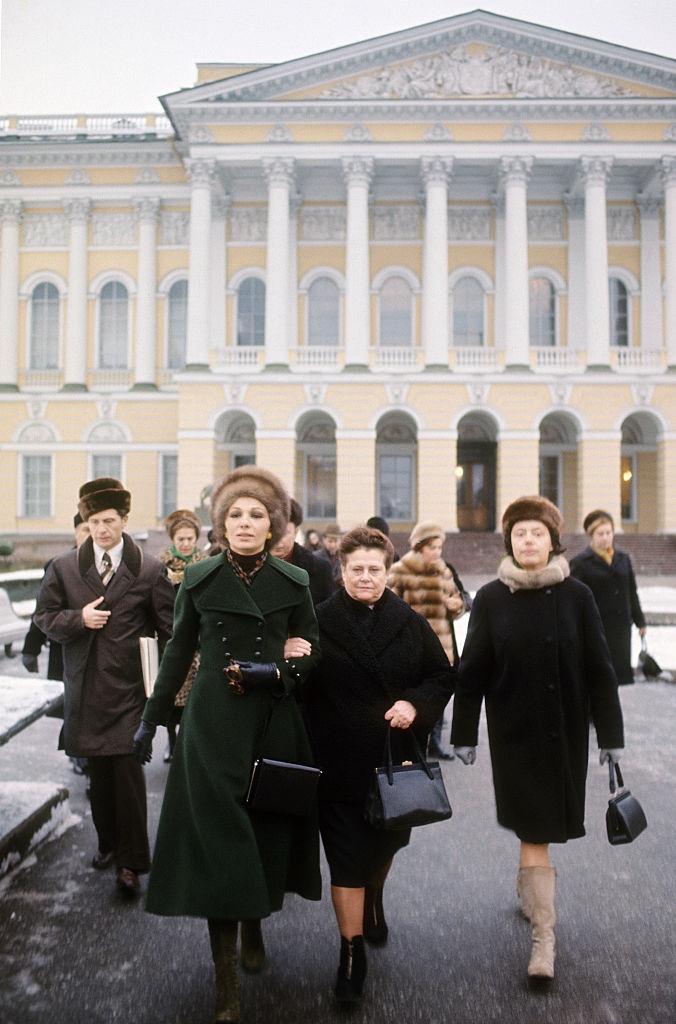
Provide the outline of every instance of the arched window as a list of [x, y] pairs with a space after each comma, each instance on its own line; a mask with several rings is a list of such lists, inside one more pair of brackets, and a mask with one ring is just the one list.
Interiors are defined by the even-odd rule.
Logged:
[[453, 289], [453, 344], [457, 346], [482, 346], [484, 342], [484, 290], [475, 277], [466, 276], [459, 279]]
[[395, 414], [381, 422], [378, 427], [376, 444], [377, 464], [377, 514], [388, 520], [413, 522], [416, 517], [417, 440], [415, 427], [407, 418], [399, 417]]
[[629, 340], [629, 318], [628, 313], [629, 307], [627, 286], [618, 277], [610, 277], [609, 282], [610, 341], [611, 346], [624, 347], [628, 346]]
[[554, 346], [556, 342], [556, 298], [554, 286], [547, 278], [541, 277], [530, 278], [529, 285], [529, 335], [530, 345], [536, 347]]
[[266, 289], [263, 281], [255, 277], [248, 277], [243, 280], [239, 286], [237, 294], [237, 346], [263, 346], [265, 338], [265, 299]]
[[308, 418], [298, 427], [297, 450], [299, 455], [300, 487], [301, 502], [305, 511], [306, 518], [313, 520], [336, 518], [336, 454], [335, 425], [327, 416]]
[[308, 291], [308, 329], [307, 342], [311, 345], [338, 345], [339, 339], [339, 290], [334, 281], [327, 277], [320, 277], [313, 282]]
[[120, 281], [110, 281], [101, 289], [100, 302], [99, 369], [126, 369], [128, 365], [128, 293], [126, 287]]
[[412, 342], [412, 313], [413, 299], [411, 287], [403, 277], [394, 276], [387, 279], [383, 284], [380, 290], [379, 303], [379, 345], [384, 346], [410, 346]]
[[182, 369], [186, 364], [187, 318], [188, 284], [187, 280], [179, 280], [174, 283], [168, 292], [168, 308], [167, 315], [168, 319], [167, 342], [167, 368], [172, 369]]
[[59, 291], [53, 283], [43, 282], [34, 287], [31, 297], [30, 368], [36, 370], [58, 369], [59, 356]]

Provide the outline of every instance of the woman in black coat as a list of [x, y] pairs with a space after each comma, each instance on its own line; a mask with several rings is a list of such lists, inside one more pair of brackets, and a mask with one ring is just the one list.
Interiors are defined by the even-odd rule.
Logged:
[[359, 1001], [366, 972], [364, 939], [382, 945], [388, 937], [382, 910], [382, 888], [395, 852], [409, 842], [410, 830], [390, 832], [373, 829], [364, 819], [364, 805], [375, 767], [383, 765], [385, 740], [390, 726], [394, 761], [414, 758], [413, 746], [405, 733], [410, 728], [424, 751], [428, 733], [452, 695], [455, 672], [429, 623], [385, 586], [394, 551], [390, 542], [380, 531], [360, 526], [343, 537], [339, 550], [345, 587], [317, 608], [322, 659], [310, 678], [304, 698], [310, 737], [317, 763], [323, 772], [319, 790], [320, 830], [330, 870], [332, 898], [341, 937], [341, 954], [335, 993], [340, 1004]]
[[604, 628], [615, 672], [620, 685], [632, 684], [634, 680], [631, 659], [631, 631], [632, 623], [637, 626], [642, 637], [646, 634], [645, 618], [640, 604], [632, 564], [629, 555], [614, 548], [614, 523], [609, 513], [599, 509], [589, 513], [585, 518], [583, 526], [590, 539], [590, 545], [570, 562], [571, 575], [587, 584], [594, 595]]
[[583, 836], [590, 714], [601, 749], [601, 763], [618, 759], [623, 743], [623, 725], [615, 675], [594, 597], [586, 586], [571, 577], [559, 543], [562, 520], [558, 509], [544, 497], [527, 497], [513, 502], [502, 517], [506, 552], [496, 580], [479, 589], [474, 601], [456, 687], [452, 732], [456, 756], [466, 764], [474, 764], [481, 704], [485, 700], [498, 823], [516, 833], [521, 843], [517, 887], [524, 915], [532, 924], [532, 949], [527, 976], [535, 983], [546, 983], [554, 977], [554, 901], [555, 871], [549, 859], [549, 845]]

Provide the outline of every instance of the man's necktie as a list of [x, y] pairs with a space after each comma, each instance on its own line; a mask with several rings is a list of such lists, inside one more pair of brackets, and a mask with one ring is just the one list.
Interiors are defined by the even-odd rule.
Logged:
[[108, 552], [104, 551], [102, 559], [102, 567], [100, 573], [101, 580], [104, 586], [107, 586], [113, 574], [112, 560]]

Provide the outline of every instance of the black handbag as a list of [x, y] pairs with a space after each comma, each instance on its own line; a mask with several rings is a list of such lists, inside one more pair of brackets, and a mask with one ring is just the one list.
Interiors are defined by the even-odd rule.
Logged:
[[415, 735], [409, 733], [418, 763], [393, 765], [391, 746], [391, 727], [387, 727], [384, 756], [385, 766], [374, 769], [374, 774], [365, 807], [365, 817], [373, 827], [386, 830], [406, 829], [449, 819], [453, 815], [438, 762], [426, 762]]
[[[611, 845], [621, 845], [630, 843], [640, 835], [647, 827], [647, 822], [645, 814], [638, 800], [625, 788], [619, 765], [609, 761], [609, 783], [611, 795], [606, 813], [606, 826], [608, 838]], [[622, 792], [616, 793], [615, 772]]]
[[[254, 812], [300, 817], [309, 816], [316, 804], [317, 789], [321, 770], [313, 766], [261, 757], [256, 759], [253, 765], [245, 803], [248, 809]], [[275, 700], [267, 716], [259, 742], [259, 749], [267, 733], [271, 718], [277, 701]]]
[[643, 674], [647, 678], [658, 678], [662, 672], [661, 668], [654, 658], [649, 653], [647, 649], [647, 642], [644, 636], [641, 639], [641, 650], [638, 656], [638, 661], [639, 667]]

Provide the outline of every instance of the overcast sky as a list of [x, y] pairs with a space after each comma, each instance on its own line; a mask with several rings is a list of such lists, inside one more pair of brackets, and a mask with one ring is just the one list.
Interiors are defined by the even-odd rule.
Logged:
[[[283, 0], [277, 3], [264, 0], [79, 0], [1, 0], [0, 112], [6, 113], [140, 112], [158, 110], [157, 96], [194, 83], [196, 62], [270, 63], [280, 62], [473, 10], [473, 0]], [[480, 5], [486, 10], [676, 58], [676, 23], [674, 0], [519, 0], [494, 3], [486, 0]]]

